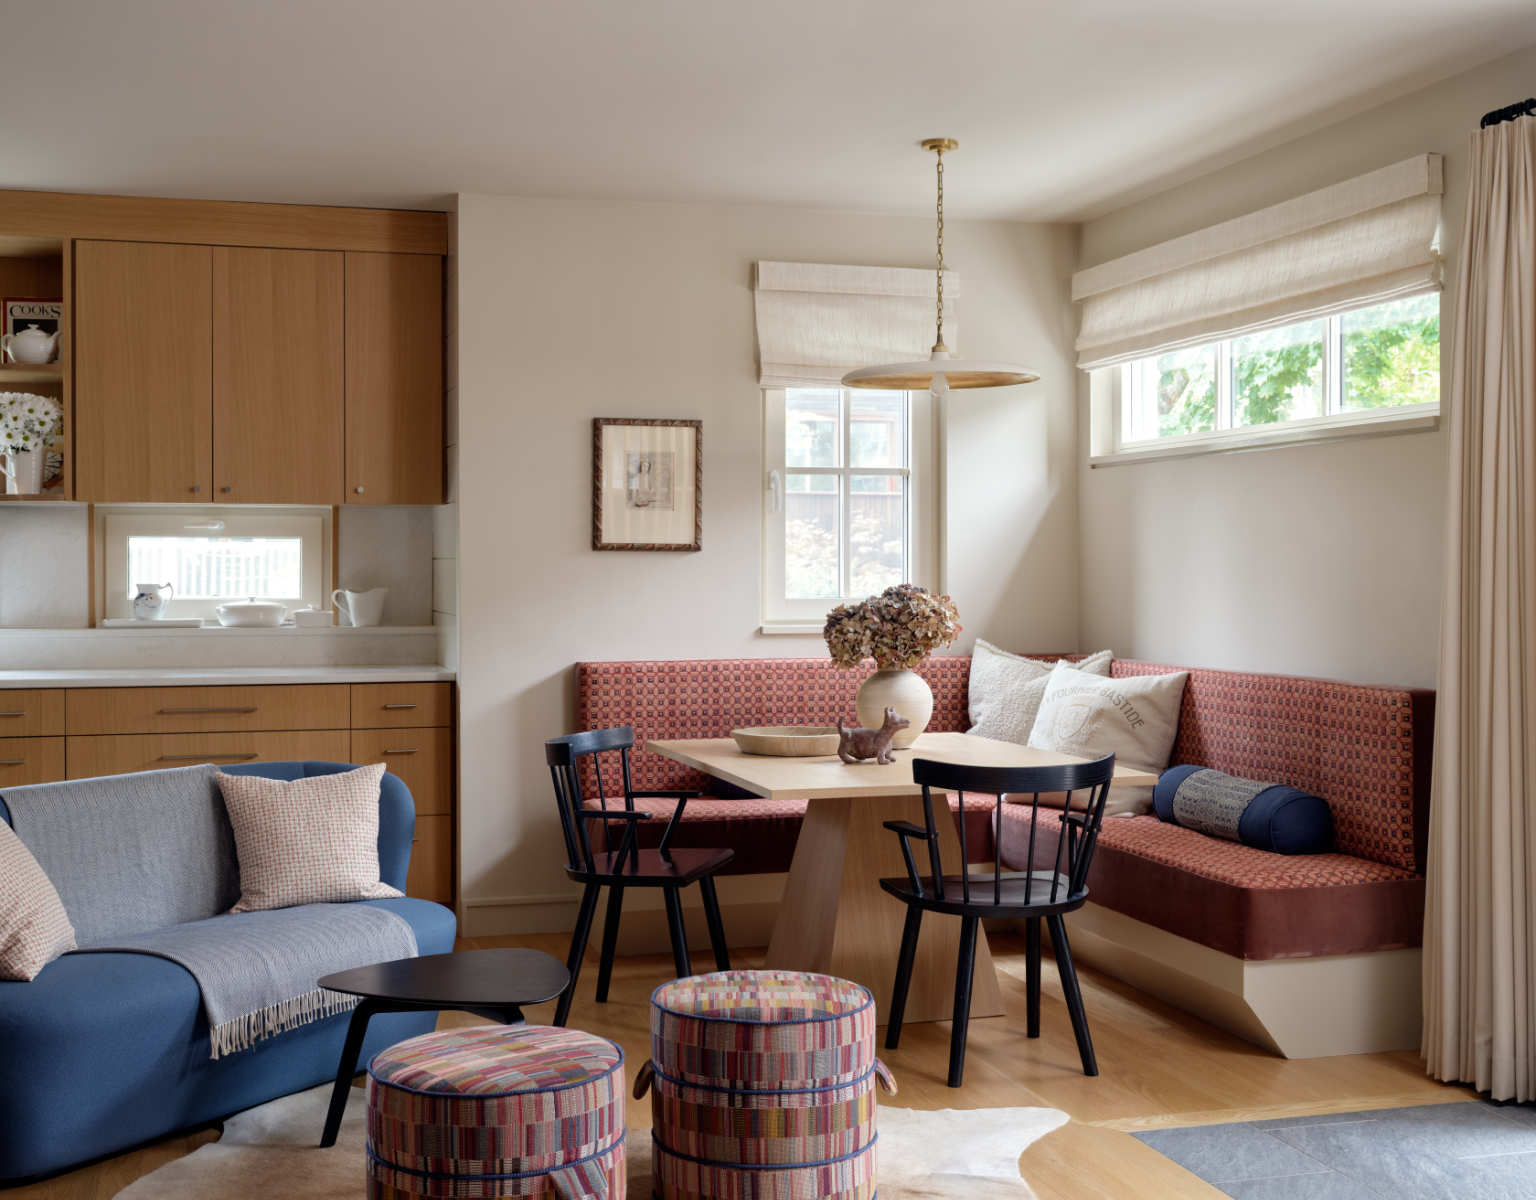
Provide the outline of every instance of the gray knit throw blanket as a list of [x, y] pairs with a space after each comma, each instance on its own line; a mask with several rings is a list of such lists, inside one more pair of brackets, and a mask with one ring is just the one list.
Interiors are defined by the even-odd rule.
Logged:
[[240, 892], [232, 833], [212, 766], [202, 766], [9, 789], [2, 795], [13, 827], [60, 893], [82, 952], [128, 951], [165, 957], [188, 970], [200, 987], [214, 1058], [249, 1047], [258, 1040], [354, 1007], [356, 999], [316, 988], [320, 975], [417, 954], [414, 932], [403, 918], [372, 903], [324, 904], [225, 916]]
[[184, 967], [198, 982], [209, 1029], [212, 1059], [247, 1049], [258, 1041], [354, 1008], [360, 998], [318, 988], [319, 977], [348, 968], [417, 955], [417, 943], [411, 926], [396, 913], [364, 903], [323, 904], [228, 915], [117, 938], [81, 949], [85, 953], [127, 951], [161, 956]]

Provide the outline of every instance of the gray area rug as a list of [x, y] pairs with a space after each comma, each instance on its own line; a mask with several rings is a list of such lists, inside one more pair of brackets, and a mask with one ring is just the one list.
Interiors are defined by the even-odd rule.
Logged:
[[1443, 1104], [1152, 1131], [1135, 1134], [1140, 1140], [1237, 1200], [1536, 1200], [1536, 1106], [1498, 1106], [1482, 1101], [1460, 1101]]
[[[149, 1174], [117, 1194], [117, 1200], [241, 1200], [269, 1196], [292, 1200], [360, 1200], [364, 1195], [365, 1095], [354, 1087], [336, 1146], [325, 1151], [316, 1147], [331, 1089], [326, 1085], [263, 1105], [228, 1120], [221, 1138]], [[879, 1194], [883, 1200], [928, 1200], [935, 1197], [964, 1197], [968, 1200], [1031, 1200], [1033, 1194], [1019, 1174], [1019, 1157], [1030, 1143], [1067, 1122], [1067, 1114], [1046, 1107], [924, 1111], [879, 1106]], [[649, 1128], [629, 1128], [626, 1139], [630, 1197], [640, 1200], [651, 1195]]]

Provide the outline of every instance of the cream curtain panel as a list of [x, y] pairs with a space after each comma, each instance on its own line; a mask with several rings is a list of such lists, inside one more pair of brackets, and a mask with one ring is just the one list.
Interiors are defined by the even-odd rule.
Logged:
[[1072, 279], [1072, 298], [1083, 305], [1077, 348], [1080, 368], [1094, 368], [1437, 287], [1440, 279], [1439, 237], [1442, 184], [1441, 156], [1426, 154], [1076, 273]]
[[[847, 371], [864, 366], [926, 358], [934, 341], [936, 278], [933, 270], [758, 261], [756, 265], [755, 300], [761, 387], [834, 386]], [[959, 290], [958, 275], [945, 271], [945, 338], [952, 350], [959, 344], [954, 300]]]
[[1527, 117], [1479, 131], [1472, 138], [1467, 223], [1463, 241], [1450, 381], [1447, 564], [1442, 620], [1425, 941], [1423, 1053], [1432, 1076], [1471, 1083], [1497, 1100], [1536, 1100], [1536, 118]]

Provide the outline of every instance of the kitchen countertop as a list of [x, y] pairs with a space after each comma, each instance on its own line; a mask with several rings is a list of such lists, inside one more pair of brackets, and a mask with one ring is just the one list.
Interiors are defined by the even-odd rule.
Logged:
[[364, 666], [216, 667], [102, 669], [0, 670], [0, 690], [31, 688], [190, 686], [225, 685], [431, 682], [455, 680], [455, 671], [433, 663], [420, 665]]

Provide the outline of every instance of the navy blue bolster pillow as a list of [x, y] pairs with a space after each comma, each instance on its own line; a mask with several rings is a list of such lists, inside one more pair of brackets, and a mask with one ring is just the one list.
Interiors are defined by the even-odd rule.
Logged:
[[1268, 851], [1288, 855], [1326, 853], [1334, 848], [1334, 831], [1330, 807], [1326, 800], [1293, 787], [1247, 780], [1195, 765], [1178, 765], [1163, 772], [1154, 788], [1154, 810], [1161, 820]]

